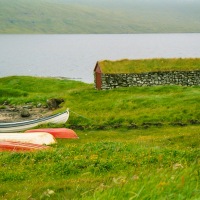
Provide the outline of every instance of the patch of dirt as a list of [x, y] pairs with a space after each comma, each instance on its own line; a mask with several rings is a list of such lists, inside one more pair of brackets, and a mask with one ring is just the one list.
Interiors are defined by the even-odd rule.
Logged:
[[[14, 122], [23, 121], [40, 118], [43, 117], [48, 116], [52, 114], [52, 111], [47, 108], [43, 107], [37, 108], [38, 107], [28, 106], [21, 107], [11, 106], [4, 106], [4, 107], [0, 109], [0, 122]], [[28, 117], [21, 117], [21, 112], [23, 108], [27, 109], [30, 114], [30, 116]]]

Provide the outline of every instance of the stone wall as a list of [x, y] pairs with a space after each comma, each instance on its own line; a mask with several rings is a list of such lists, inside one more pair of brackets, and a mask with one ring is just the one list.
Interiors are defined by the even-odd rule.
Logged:
[[120, 87], [141, 86], [145, 86], [166, 85], [176, 85], [189, 86], [200, 85], [200, 71], [175, 71], [171, 72], [154, 72], [135, 74], [102, 74], [102, 89], [110, 89]]

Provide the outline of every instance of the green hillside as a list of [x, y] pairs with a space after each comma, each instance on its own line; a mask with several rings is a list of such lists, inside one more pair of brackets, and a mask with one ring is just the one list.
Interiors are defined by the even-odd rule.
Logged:
[[133, 1], [127, 0], [121, 1], [101, 0], [103, 1], [92, 0], [78, 0], [74, 1], [68, 0], [37, 0], [33, 1], [29, 0], [0, 0], [0, 33], [145, 33], [184, 32], [200, 32], [200, 13], [198, 9], [200, 5], [200, 3], [196, 0], [190, 2], [185, 0], [181, 1], [163, 1], [154, 0], [150, 1], [146, 0], [137, 0]]
[[47, 78], [25, 77], [10, 77], [0, 78], [0, 106], [6, 101], [12, 105], [21, 105], [32, 102], [33, 105], [40, 103], [45, 106], [47, 99], [58, 97], [65, 100], [65, 102], [62, 109], [69, 108], [76, 113], [80, 113], [83, 117], [71, 113], [70, 118], [67, 125], [72, 128], [74, 127], [84, 129], [105, 129], [115, 127], [142, 127], [148, 125], [153, 126], [155, 125], [162, 126], [174, 124], [182, 124], [187, 125], [195, 123], [200, 124], [200, 93], [199, 86], [192, 87], [172, 86], [142, 87], [119, 88], [114, 90], [102, 91], [95, 90], [93, 84], [89, 84], [67, 80], [60, 80]]

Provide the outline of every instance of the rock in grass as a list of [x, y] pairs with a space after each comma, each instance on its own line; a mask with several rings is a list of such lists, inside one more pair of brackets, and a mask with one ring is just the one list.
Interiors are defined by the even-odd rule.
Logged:
[[23, 108], [22, 107], [21, 113], [21, 117], [29, 117], [30, 115], [29, 111], [27, 110], [29, 109]]
[[58, 108], [59, 108], [59, 106], [63, 101], [64, 103], [64, 99], [50, 98], [52, 99], [48, 99], [47, 102], [48, 108], [51, 110]]

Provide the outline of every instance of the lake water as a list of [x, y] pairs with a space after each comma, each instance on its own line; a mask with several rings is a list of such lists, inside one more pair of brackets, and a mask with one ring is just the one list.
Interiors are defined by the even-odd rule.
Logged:
[[127, 58], [131, 59], [150, 58], [176, 58], [180, 57], [184, 58], [193, 57], [200, 57], [200, 33], [195, 34], [88, 34], [84, 35], [78, 34], [74, 34], [38, 35], [14, 35], [0, 34], [0, 77], [15, 75], [47, 76], [58, 77], [65, 77], [82, 81], [88, 83], [93, 83], [93, 70], [97, 61], [106, 59], [113, 60], [117, 60]]

